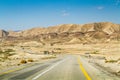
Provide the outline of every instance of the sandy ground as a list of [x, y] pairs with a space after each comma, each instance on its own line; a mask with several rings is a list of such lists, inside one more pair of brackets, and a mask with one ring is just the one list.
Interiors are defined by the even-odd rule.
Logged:
[[[10, 66], [18, 65], [19, 64], [21, 59], [25, 59], [25, 60], [29, 59], [33, 59], [35, 61], [40, 61], [45, 57], [50, 57], [57, 54], [81, 54], [89, 57], [89, 54], [90, 56], [91, 57], [89, 61], [93, 62], [101, 66], [102, 67], [106, 67], [113, 72], [119, 73], [120, 71], [120, 42], [111, 43], [107, 43], [91, 44], [84, 44], [86, 45], [80, 44], [56, 44], [52, 46], [48, 45], [44, 45], [38, 44], [35, 42], [26, 42], [28, 43], [23, 44], [25, 43], [18, 44], [14, 46], [9, 46], [1, 47], [2, 50], [7, 49], [11, 49], [15, 50], [15, 55], [9, 56], [9, 59], [8, 59], [4, 61], [0, 61], [0, 69], [6, 68]], [[51, 53], [55, 52], [53, 53], [55, 54], [49, 55], [44, 55], [44, 51], [48, 51]], [[114, 60], [117, 62], [107, 62], [107, 63], [104, 61], [111, 61], [109, 60]], [[91, 54], [92, 53], [94, 52], [97, 51], [97, 54]], [[101, 58], [102, 56], [102, 60]], [[88, 54], [85, 54], [86, 53]]]
[[[116, 42], [118, 43], [108, 43], [92, 44], [88, 44], [84, 45], [80, 44], [74, 44], [60, 45], [56, 45], [52, 47], [55, 48], [61, 48], [61, 52], [73, 54], [81, 54], [88, 57], [88, 61], [95, 64], [100, 67], [104, 69], [105, 70], [106, 70], [111, 73], [113, 73], [120, 76], [120, 42]], [[97, 51], [97, 53], [95, 54], [92, 53], [95, 52]], [[90, 59], [89, 57], [90, 55]]]
[[[11, 67], [14, 66], [19, 66], [24, 64], [20, 62], [23, 60], [27, 61], [27, 63], [41, 62], [47, 60], [45, 59], [49, 59], [56, 58], [58, 56], [51, 54], [47, 54], [45, 55], [43, 51], [45, 51], [45, 49], [43, 48], [41, 48], [41, 43], [39, 46], [38, 44], [34, 42], [35, 44], [32, 43], [31, 45], [30, 42], [27, 46], [28, 41], [26, 44], [25, 42], [25, 47], [23, 43], [21, 47], [21, 44], [20, 44], [13, 46], [5, 46], [0, 48], [3, 52], [4, 51], [7, 49], [11, 49], [15, 51], [10, 53], [14, 53], [15, 54], [7, 57], [9, 58], [5, 59], [1, 58], [4, 56], [2, 55], [0, 55], [0, 70], [6, 69]], [[33, 60], [33, 62], [29, 62], [28, 60]]]

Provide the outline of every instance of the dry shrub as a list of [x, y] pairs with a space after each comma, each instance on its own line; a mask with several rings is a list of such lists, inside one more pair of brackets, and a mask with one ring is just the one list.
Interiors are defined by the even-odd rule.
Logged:
[[20, 63], [16, 64], [19, 66], [20, 66]]
[[34, 60], [32, 59], [28, 59], [28, 62], [34, 62]]
[[105, 63], [116, 63], [118, 61], [116, 60], [105, 60]]
[[99, 51], [94, 51], [92, 52], [90, 53], [92, 54], [99, 54]]
[[120, 58], [118, 58], [118, 61], [120, 61]]
[[55, 56], [51, 56], [47, 57], [43, 57], [42, 59], [52, 59], [57, 57]]
[[19, 62], [22, 64], [26, 64], [27, 62], [27, 61], [23, 59]]

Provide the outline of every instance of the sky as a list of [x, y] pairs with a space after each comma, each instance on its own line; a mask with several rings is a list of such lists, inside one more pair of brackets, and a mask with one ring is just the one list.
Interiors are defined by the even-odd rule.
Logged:
[[111, 22], [115, 23], [120, 24], [120, 0], [0, 0], [0, 29], [9, 30], [20, 30], [29, 29], [35, 27], [45, 27], [57, 25], [62, 24], [81, 24], [99, 22]]

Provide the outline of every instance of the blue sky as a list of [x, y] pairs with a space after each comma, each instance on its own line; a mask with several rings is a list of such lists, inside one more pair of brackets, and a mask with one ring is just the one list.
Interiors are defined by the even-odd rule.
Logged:
[[96, 22], [102, 22], [106, 21], [120, 24], [120, 0], [0, 0], [0, 29], [11, 30], [20, 30], [27, 29], [35, 27], [46, 27], [61, 24], [80, 24]]

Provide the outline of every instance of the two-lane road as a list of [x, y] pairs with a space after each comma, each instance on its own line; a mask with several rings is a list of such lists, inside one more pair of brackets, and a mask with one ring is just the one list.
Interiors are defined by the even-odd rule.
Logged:
[[33, 77], [37, 80], [86, 80], [86, 78], [81, 70], [80, 71], [79, 65], [77, 61], [76, 57], [68, 56], [70, 57], [68, 57], [65, 59], [64, 59], [61, 61], [53, 65], [53, 66], [56, 65], [55, 67], [44, 74], [44, 75], [41, 76], [37, 75], [40, 77], [36, 78], [38, 77]]
[[50, 61], [40, 64], [36, 64], [32, 66], [25, 68], [24, 69], [12, 72], [11, 72], [7, 74], [0, 75], [0, 80], [120, 80], [120, 78], [115, 77], [111, 77], [107, 74], [103, 72], [98, 69], [94, 68], [95, 67], [91, 65], [86, 61], [79, 56], [69, 55], [60, 59], [57, 59]]

